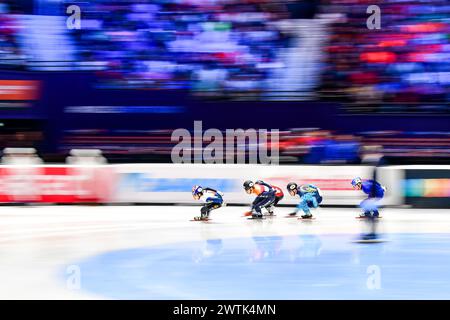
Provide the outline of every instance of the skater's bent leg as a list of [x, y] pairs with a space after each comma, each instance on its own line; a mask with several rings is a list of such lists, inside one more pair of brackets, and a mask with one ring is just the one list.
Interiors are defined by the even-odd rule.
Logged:
[[207, 204], [203, 206], [200, 211], [201, 211], [201, 218], [204, 219], [209, 217], [209, 214], [211, 210], [210, 206]]
[[259, 205], [252, 207], [252, 217], [261, 218], [263, 217], [262, 210], [263, 207]]
[[297, 206], [297, 210], [300, 211], [300, 210], [304, 212], [309, 210], [306, 199], [302, 198], [301, 199], [301, 200], [299, 204]]
[[284, 196], [277, 196], [279, 197], [275, 197], [275, 199], [271, 205], [267, 207], [269, 209], [267, 209], [270, 215], [273, 215], [274, 213], [274, 207], [277, 206], [278, 203], [282, 200]]
[[297, 207], [297, 211], [303, 211], [303, 213], [302, 217], [311, 217], [312, 215], [309, 207], [307, 198], [303, 197], [302, 197], [301, 201], [298, 205]]
[[367, 198], [360, 203], [360, 206], [363, 210], [363, 212], [362, 216], [366, 217], [370, 217], [372, 216], [372, 212], [376, 211], [378, 216], [376, 199], [374, 198]]
[[285, 197], [283, 196], [278, 196], [280, 197], [275, 197], [275, 199], [273, 205], [274, 206], [275, 206]]
[[262, 208], [266, 208], [270, 207], [273, 203], [275, 199], [274, 195], [268, 194], [261, 194], [261, 195], [257, 197], [253, 203], [252, 211], [255, 211], [257, 216], [262, 216]]
[[272, 215], [274, 210], [274, 206], [276, 201], [276, 197], [274, 196], [269, 196], [267, 201], [263, 204], [263, 207], [267, 210], [270, 215]]
[[201, 209], [201, 218], [208, 218], [211, 211], [220, 207], [221, 205], [220, 203], [212, 202], [205, 204]]

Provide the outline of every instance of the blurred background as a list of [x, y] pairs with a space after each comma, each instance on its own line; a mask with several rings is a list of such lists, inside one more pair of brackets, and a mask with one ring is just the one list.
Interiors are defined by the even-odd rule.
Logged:
[[[171, 132], [177, 128], [193, 129], [193, 120], [203, 120], [203, 129], [254, 128], [280, 129], [280, 164], [360, 164], [382, 155], [387, 164], [448, 164], [450, 153], [449, 107], [450, 85], [450, 4], [445, 0], [410, 1], [322, 0], [127, 0], [119, 1], [3, 0], [0, 5], [0, 148], [33, 148], [44, 163], [65, 163], [72, 149], [100, 149], [104, 160], [111, 163], [136, 162], [170, 162], [170, 153], [175, 143], [171, 141]], [[369, 30], [365, 24], [369, 16], [365, 11], [370, 4], [381, 8], [381, 29]], [[69, 28], [67, 9], [76, 4], [81, 11], [81, 29]]]
[[[0, 299], [140, 298], [261, 298], [410, 299], [450, 298], [449, 260], [450, 252], [450, 0], [0, 0], [0, 216], [2, 227], [0, 231]], [[171, 141], [172, 131], [181, 128], [191, 131], [191, 142], [199, 142], [194, 133], [194, 121], [202, 121], [202, 129], [279, 129], [279, 140], [241, 141], [233, 156], [251, 156], [267, 144], [279, 147], [279, 165], [225, 164], [172, 164], [171, 153], [178, 141]], [[286, 194], [276, 211], [277, 217], [261, 223], [243, 221], [242, 213], [255, 198], [243, 191], [242, 184], [247, 179], [264, 181], [284, 190], [291, 180], [301, 184], [311, 183], [323, 190], [323, 201], [313, 224], [284, 218], [300, 200]], [[386, 189], [378, 232], [388, 236], [388, 242], [371, 248], [352, 244], [356, 233], [369, 230], [358, 218], [357, 206], [367, 195], [352, 188], [351, 181], [356, 177], [378, 180]], [[195, 184], [221, 190], [227, 206], [212, 213], [213, 224], [189, 222], [200, 210], [190, 191]], [[383, 269], [383, 290], [373, 290], [367, 285], [373, 265]], [[376, 5], [381, 9], [380, 29], [367, 28], [368, 7]], [[73, 267], [82, 271], [82, 291], [72, 291]], [[72, 8], [80, 9], [79, 27]]]

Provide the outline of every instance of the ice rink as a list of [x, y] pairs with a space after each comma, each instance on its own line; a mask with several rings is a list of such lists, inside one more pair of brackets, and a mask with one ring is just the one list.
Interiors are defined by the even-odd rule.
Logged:
[[225, 207], [211, 213], [212, 222], [206, 223], [188, 221], [198, 214], [199, 207], [191, 206], [2, 206], [0, 210], [1, 229], [0, 234], [0, 299], [450, 299], [450, 210], [382, 209], [379, 227], [386, 242], [374, 244], [353, 243], [365, 227], [365, 223], [354, 218], [360, 212], [355, 208], [320, 208], [314, 212], [317, 218], [314, 222], [283, 218], [292, 208], [278, 208], [275, 217], [261, 221], [251, 221], [241, 216], [247, 207]]

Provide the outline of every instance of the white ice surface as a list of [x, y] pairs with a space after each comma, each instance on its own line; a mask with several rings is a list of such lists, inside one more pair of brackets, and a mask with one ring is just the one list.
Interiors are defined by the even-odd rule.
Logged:
[[[82, 290], [74, 290], [67, 286], [64, 280], [64, 267], [88, 257], [109, 251], [177, 242], [203, 240], [211, 238], [223, 238], [278, 235], [319, 234], [334, 234], [338, 233], [359, 234], [365, 225], [354, 217], [360, 213], [357, 208], [320, 208], [314, 212], [317, 219], [311, 222], [305, 222], [284, 218], [293, 208], [277, 208], [276, 217], [259, 222], [246, 220], [241, 214], [249, 209], [245, 207], [225, 207], [211, 213], [212, 223], [208, 224], [188, 221], [199, 213], [199, 207], [167, 206], [33, 206], [29, 207], [0, 207], [0, 299], [103, 299]], [[381, 231], [385, 233], [450, 233], [450, 210], [406, 209], [381, 209]]]

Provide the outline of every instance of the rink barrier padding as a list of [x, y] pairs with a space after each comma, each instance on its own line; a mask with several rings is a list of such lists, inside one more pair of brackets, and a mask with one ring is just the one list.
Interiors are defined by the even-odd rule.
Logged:
[[104, 165], [100, 166], [39, 165], [32, 165], [28, 166], [20, 165], [13, 165], [9, 166], [0, 166], [0, 202], [7, 203], [102, 203], [111, 201], [117, 176], [113, 167]]
[[[294, 205], [298, 203], [298, 197], [290, 197], [285, 188], [287, 184], [292, 181], [299, 183], [313, 183], [321, 189], [324, 197], [323, 206], [342, 206], [357, 205], [364, 197], [364, 193], [353, 190], [350, 182], [354, 177], [359, 176], [364, 179], [371, 179], [374, 169], [369, 166], [272, 166], [268, 165], [206, 164], [120, 164], [118, 165], [0, 165], [0, 203], [76, 203], [83, 204], [98, 203], [121, 204], [157, 203], [162, 204], [199, 204], [191, 196], [192, 185], [202, 185], [223, 191], [225, 202], [232, 205], [247, 205], [253, 201], [254, 196], [248, 195], [243, 191], [242, 184], [245, 180], [263, 180], [284, 190], [285, 196], [280, 205]], [[377, 175], [380, 182], [388, 188], [382, 205], [417, 205], [418, 199], [429, 198], [425, 205], [438, 206], [448, 200], [450, 187], [449, 180], [450, 166], [392, 166], [377, 168]], [[413, 179], [422, 179], [422, 185], [426, 189], [415, 190]], [[415, 176], [411, 178], [410, 172], [414, 172]]]
[[[249, 204], [253, 199], [242, 190], [242, 182], [247, 179], [260, 179], [283, 188], [290, 181], [301, 183], [314, 183], [321, 188], [325, 196], [324, 205], [351, 205], [359, 200], [360, 195], [352, 190], [349, 182], [354, 175], [369, 176], [371, 171], [370, 167], [324, 166], [274, 166], [252, 165], [222, 165], [148, 164], [126, 164], [122, 165], [79, 165], [0, 166], [0, 202], [7, 203], [159, 203], [196, 204], [190, 193], [193, 185], [198, 184], [215, 188], [225, 193], [225, 199], [228, 204]], [[286, 195], [282, 204], [296, 204], [298, 199]]]

